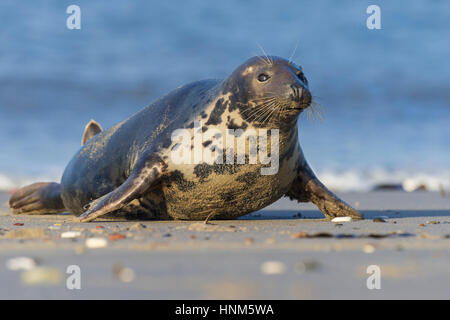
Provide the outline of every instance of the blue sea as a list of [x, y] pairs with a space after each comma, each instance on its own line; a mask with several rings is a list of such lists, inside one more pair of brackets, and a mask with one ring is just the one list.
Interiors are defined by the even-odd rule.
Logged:
[[[0, 190], [10, 189], [38, 180], [59, 181], [65, 166], [79, 147], [84, 126], [91, 119], [97, 120], [105, 128], [123, 120], [169, 91], [185, 83], [207, 78], [224, 78], [249, 57], [262, 54], [260, 46], [269, 54], [288, 58], [296, 49], [293, 60], [303, 67], [315, 99], [323, 108], [323, 120], [311, 119], [302, 114], [299, 121], [300, 141], [307, 159], [320, 178], [334, 190], [353, 191], [366, 191], [381, 183], [399, 184], [409, 191], [424, 183], [431, 191], [450, 187], [450, 1], [442, 0], [392, 1], [332, 1], [285, 1], [238, 0], [216, 1], [159, 1], [47, 0], [33, 1], [1, 0], [0, 9]], [[67, 7], [73, 3], [81, 7], [81, 30], [70, 30], [66, 27]], [[367, 6], [377, 4], [381, 10], [381, 30], [369, 30], [366, 26]]]

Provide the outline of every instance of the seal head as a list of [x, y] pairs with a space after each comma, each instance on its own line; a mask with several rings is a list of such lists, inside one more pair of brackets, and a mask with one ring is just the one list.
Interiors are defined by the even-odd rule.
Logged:
[[292, 62], [282, 58], [273, 56], [267, 57], [261, 57], [257, 56], [249, 59], [235, 70], [228, 78], [225, 84], [226, 92], [231, 92], [232, 94], [234, 105], [238, 107], [241, 115], [246, 121], [261, 125], [278, 124], [289, 122], [295, 122], [299, 114], [311, 104], [311, 94], [308, 86], [308, 82], [303, 72], [302, 68]]

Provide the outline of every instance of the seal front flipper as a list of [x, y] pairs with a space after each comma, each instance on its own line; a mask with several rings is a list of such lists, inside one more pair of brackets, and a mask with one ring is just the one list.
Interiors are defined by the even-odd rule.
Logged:
[[47, 214], [64, 212], [65, 208], [61, 198], [61, 191], [60, 184], [56, 183], [34, 183], [18, 190], [11, 197], [9, 201], [9, 207], [14, 214]]
[[91, 119], [89, 123], [85, 127], [82, 139], [82, 143], [81, 144], [83, 145], [90, 139], [102, 131], [102, 128], [100, 124], [94, 120]]
[[363, 215], [347, 204], [326, 188], [317, 178], [307, 163], [305, 161], [298, 171], [297, 176], [287, 194], [291, 200], [295, 199], [301, 202], [311, 202], [315, 204], [329, 220], [333, 219], [335, 217], [340, 217], [349, 216], [355, 219], [363, 219]]
[[84, 212], [78, 219], [82, 222], [88, 222], [107, 213], [120, 209], [133, 200], [139, 198], [145, 194], [150, 188], [160, 177], [165, 167], [164, 163], [159, 156], [152, 154], [153, 155], [141, 158], [137, 163], [130, 175], [125, 182], [116, 189], [109, 193], [93, 201], [86, 206], [87, 211]]

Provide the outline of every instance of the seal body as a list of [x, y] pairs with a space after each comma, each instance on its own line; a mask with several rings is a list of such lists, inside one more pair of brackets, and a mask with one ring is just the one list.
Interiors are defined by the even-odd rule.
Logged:
[[[58, 192], [58, 185], [32, 185], [19, 190], [10, 200], [10, 206], [15, 213], [34, 213], [67, 211], [80, 216], [81, 221], [89, 221], [104, 215], [121, 215], [130, 218], [202, 220], [212, 216], [216, 219], [235, 218], [263, 208], [285, 195], [300, 201], [312, 201], [329, 217], [344, 215], [360, 217], [359, 213], [343, 202], [326, 189], [314, 175], [306, 162], [299, 144], [297, 122], [298, 114], [312, 103], [307, 81], [301, 69], [291, 62], [277, 57], [254, 57], [240, 66], [225, 80], [204, 80], [179, 87], [121, 123], [99, 133], [102, 127], [86, 128], [84, 141], [88, 140], [75, 155], [65, 169]], [[224, 147], [223, 140], [229, 129], [234, 130], [236, 137], [263, 130], [267, 135], [267, 155], [276, 152], [277, 168], [270, 174], [260, 174], [267, 164], [249, 161], [251, 154], [251, 145], [245, 146], [240, 155], [244, 161], [231, 163], [224, 161], [226, 154], [238, 155], [238, 147]], [[173, 133], [180, 129], [189, 136], [202, 135], [200, 143], [194, 137], [192, 147], [207, 149], [223, 160], [213, 162], [197, 161], [178, 162], [174, 156], [181, 144], [173, 139]]]
[[[290, 189], [301, 156], [296, 127], [281, 131], [280, 165], [278, 172], [273, 175], [260, 175], [262, 164], [206, 164], [175, 164], [170, 161], [172, 150], [176, 143], [171, 141], [171, 133], [178, 128], [184, 128], [194, 135], [196, 129], [205, 134], [213, 128], [225, 133], [229, 127], [240, 128], [246, 132], [252, 129], [259, 129], [243, 119], [237, 108], [233, 108], [231, 94], [224, 89], [222, 81], [206, 80], [187, 85], [177, 89], [144, 109], [125, 121], [97, 135], [81, 148], [66, 168], [61, 182], [62, 190], [61, 194], [65, 207], [75, 214], [81, 214], [86, 204], [112, 191], [123, 183], [128, 178], [138, 158], [149, 150], [158, 153], [167, 165], [167, 174], [161, 178], [161, 182], [150, 192], [121, 210], [147, 218], [164, 219], [169, 218], [195, 220], [204, 219], [213, 212], [215, 218], [227, 218], [238, 217], [260, 209], [279, 199]], [[204, 124], [199, 128], [194, 128], [195, 121]], [[215, 146], [213, 141], [208, 147]]]

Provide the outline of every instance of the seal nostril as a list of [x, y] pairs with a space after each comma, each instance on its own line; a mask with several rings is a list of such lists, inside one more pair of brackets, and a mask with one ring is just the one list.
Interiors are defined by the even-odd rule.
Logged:
[[293, 93], [292, 97], [294, 101], [299, 102], [301, 97], [302, 97], [303, 92], [303, 88], [300, 85], [296, 84], [292, 84], [291, 87], [292, 91], [293, 89]]

